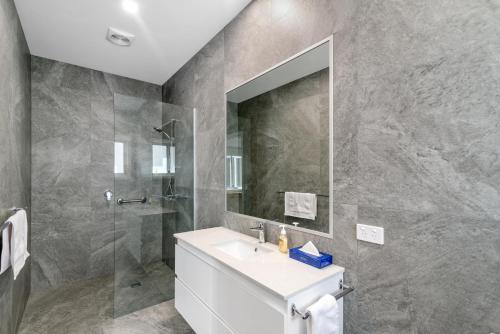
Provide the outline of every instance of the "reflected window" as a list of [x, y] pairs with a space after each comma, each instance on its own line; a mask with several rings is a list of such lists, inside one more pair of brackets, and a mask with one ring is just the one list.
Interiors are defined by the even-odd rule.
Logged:
[[168, 165], [167, 146], [165, 145], [152, 145], [153, 164], [152, 171], [153, 174], [167, 174], [168, 172]]
[[114, 173], [117, 174], [124, 174], [125, 167], [124, 163], [125, 163], [124, 143], [120, 142], [115, 142], [114, 145]]
[[226, 181], [226, 185], [227, 189], [242, 189], [242, 156], [227, 156], [226, 160], [227, 166]]
[[174, 174], [175, 172], [175, 146], [170, 146], [169, 155], [169, 162], [168, 167], [169, 173]]

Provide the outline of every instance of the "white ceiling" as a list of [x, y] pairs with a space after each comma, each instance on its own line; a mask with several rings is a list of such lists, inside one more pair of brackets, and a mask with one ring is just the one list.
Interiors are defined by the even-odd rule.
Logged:
[[[248, 4], [251, 0], [135, 0], [139, 8], [135, 15], [122, 10], [122, 0], [15, 0], [16, 5], [31, 53], [35, 55], [161, 85], [168, 79], [228, 23]], [[115, 46], [106, 40], [107, 27], [112, 27], [136, 35], [131, 47]]]

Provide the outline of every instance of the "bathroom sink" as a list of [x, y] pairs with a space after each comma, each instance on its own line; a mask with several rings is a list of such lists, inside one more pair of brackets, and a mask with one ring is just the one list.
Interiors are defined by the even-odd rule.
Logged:
[[235, 258], [241, 260], [253, 257], [272, 252], [272, 251], [263, 247], [256, 242], [252, 243], [253, 242], [246, 241], [239, 239], [224, 242], [214, 245], [217, 249]]

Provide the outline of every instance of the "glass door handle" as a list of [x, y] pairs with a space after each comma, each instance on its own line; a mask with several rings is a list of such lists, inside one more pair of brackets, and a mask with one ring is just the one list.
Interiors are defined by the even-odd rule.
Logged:
[[145, 197], [138, 199], [133, 199], [127, 200], [122, 198], [118, 198], [117, 203], [119, 205], [133, 203], [145, 203], [147, 202], [147, 198]]

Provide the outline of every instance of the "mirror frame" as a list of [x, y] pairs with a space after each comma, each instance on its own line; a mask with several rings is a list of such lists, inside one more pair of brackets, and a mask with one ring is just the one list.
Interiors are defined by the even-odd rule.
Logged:
[[297, 58], [322, 44], [329, 43], [329, 130], [329, 214], [329, 231], [328, 233], [286, 224], [287, 229], [316, 235], [333, 239], [333, 35], [330, 36], [316, 43], [294, 55], [260, 73], [228, 90], [224, 94], [224, 99], [225, 105], [224, 109], [225, 113], [224, 117], [225, 123], [224, 146], [224, 189], [225, 193], [224, 212], [243, 217], [254, 219], [265, 222], [266, 224], [279, 225], [283, 223], [248, 215], [227, 210], [227, 191], [225, 182], [227, 170], [226, 162], [227, 152], [227, 94], [232, 91], [248, 83]]

